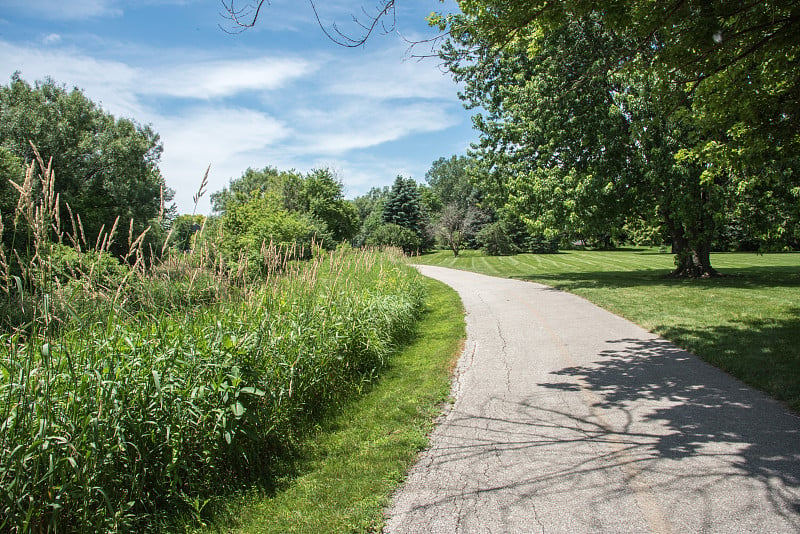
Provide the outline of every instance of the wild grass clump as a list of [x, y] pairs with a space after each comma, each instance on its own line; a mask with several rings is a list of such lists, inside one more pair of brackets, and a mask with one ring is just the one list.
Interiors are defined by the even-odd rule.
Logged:
[[127, 232], [128, 253], [119, 259], [112, 256], [111, 250], [116, 241], [125, 238], [118, 217], [108, 229], [103, 226], [95, 240], [87, 239], [79, 214], [75, 214], [67, 203], [63, 209], [55, 188], [56, 175], [50, 161], [46, 164], [34, 146], [36, 160], [27, 165], [22, 184], [12, 183], [19, 194], [13, 228], [4, 228], [0, 219], [0, 244], [4, 234], [11, 234], [14, 245], [9, 251], [0, 245], [0, 318], [0, 332], [25, 331], [52, 334], [74, 322], [70, 327], [80, 328], [85, 321], [103, 321], [110, 317], [140, 312], [157, 313], [187, 309], [195, 305], [225, 300], [230, 288], [230, 279], [219, 262], [214, 260], [213, 243], [187, 255], [164, 248], [159, 256], [143, 249], [150, 226], [137, 236], [133, 231], [133, 221], [129, 221]]
[[[263, 283], [244, 286], [222, 267], [196, 256], [172, 255], [159, 265], [146, 265], [136, 254], [110, 279], [96, 276], [91, 258], [102, 253], [104, 244], [79, 257], [52, 261], [53, 208], [40, 219], [52, 229], [34, 240], [35, 255], [13, 268], [2, 248], [3, 288], [9, 307], [26, 307], [27, 321], [0, 334], [0, 530], [15, 532], [156, 531], [163, 522], [178, 516], [202, 518], [205, 506], [217, 496], [257, 480], [268, 481], [286, 453], [324, 417], [350, 399], [379, 372], [399, 341], [412, 332], [424, 293], [419, 276], [390, 253], [340, 250], [304, 262], [280, 260], [281, 250], [264, 246], [276, 266]], [[39, 160], [44, 176], [50, 172]]]

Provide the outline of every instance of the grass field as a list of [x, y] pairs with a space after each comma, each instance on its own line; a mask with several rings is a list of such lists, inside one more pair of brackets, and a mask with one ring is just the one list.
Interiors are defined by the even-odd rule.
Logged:
[[252, 533], [305, 533], [379, 532], [383, 522], [383, 511], [391, 493], [400, 483], [421, 449], [427, 445], [427, 436], [440, 405], [449, 395], [452, 369], [459, 354], [465, 327], [461, 304], [457, 294], [443, 284], [426, 278], [427, 300], [414, 341], [393, 357], [379, 382], [363, 396], [346, 406], [342, 414], [326, 422], [316, 437], [303, 448], [297, 460], [296, 473], [272, 496], [257, 492], [232, 500], [228, 505], [229, 513], [223, 513], [206, 531]]
[[800, 253], [758, 255], [741, 253], [712, 255], [712, 264], [725, 276], [713, 279], [678, 280], [665, 277], [674, 267], [672, 254], [661, 254], [653, 249], [628, 249], [616, 251], [572, 251], [549, 255], [528, 254], [500, 257], [489, 257], [469, 250], [456, 258], [449, 252], [438, 252], [416, 258], [415, 262], [474, 271], [490, 275], [535, 281], [577, 294], [660, 335], [693, 352], [705, 360], [800, 411]]

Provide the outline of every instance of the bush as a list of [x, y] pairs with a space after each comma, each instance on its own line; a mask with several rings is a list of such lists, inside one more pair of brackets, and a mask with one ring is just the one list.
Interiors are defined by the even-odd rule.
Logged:
[[487, 225], [477, 234], [476, 241], [484, 252], [489, 255], [510, 255], [520, 252], [520, 248], [513, 242], [511, 237], [507, 232], [505, 226], [502, 222], [498, 221]]
[[412, 254], [419, 251], [422, 245], [422, 239], [415, 231], [392, 223], [388, 223], [377, 227], [373, 233], [366, 240], [364, 245], [372, 247], [395, 247], [400, 248], [407, 254]]
[[272, 245], [285, 252], [292, 251], [295, 258], [310, 259], [315, 247], [334, 248], [337, 244], [325, 224], [306, 213], [291, 212], [281, 207], [278, 196], [270, 194], [264, 194], [252, 198], [242, 204], [230, 203], [224, 214], [210, 225], [208, 239], [219, 245], [219, 252], [231, 271], [246, 274], [249, 279], [263, 278], [270, 273], [274, 266], [270, 263], [273, 259], [267, 252]]
[[529, 252], [537, 254], [553, 254], [558, 252], [559, 248], [559, 238], [548, 238], [543, 235], [537, 235], [535, 236], [530, 236], [526, 241], [526, 248]]

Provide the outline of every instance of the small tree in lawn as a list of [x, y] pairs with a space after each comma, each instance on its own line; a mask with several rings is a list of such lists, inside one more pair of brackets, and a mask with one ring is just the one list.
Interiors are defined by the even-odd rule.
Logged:
[[465, 210], [455, 203], [448, 203], [442, 210], [437, 229], [438, 236], [453, 253], [455, 258], [457, 257], [463, 245], [467, 223]]

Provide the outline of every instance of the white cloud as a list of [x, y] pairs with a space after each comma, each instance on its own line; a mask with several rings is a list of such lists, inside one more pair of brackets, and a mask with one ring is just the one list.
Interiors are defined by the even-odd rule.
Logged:
[[61, 41], [61, 37], [60, 35], [55, 33], [50, 33], [52, 34], [49, 34], [43, 38], [43, 43], [46, 45], [55, 44]]
[[20, 47], [0, 41], [0, 72], [10, 73], [20, 70], [23, 78], [30, 83], [50, 77], [60, 84], [65, 84], [69, 87], [76, 86], [84, 90], [89, 98], [103, 105], [105, 109], [117, 115], [137, 118], [144, 112], [133, 90], [141, 75], [139, 70], [121, 62], [102, 60], [64, 49]]
[[316, 67], [310, 61], [293, 59], [261, 57], [248, 60], [207, 60], [189, 56], [183, 58], [185, 62], [141, 67], [136, 67], [122, 62], [98, 59], [74, 50], [46, 48], [21, 47], [0, 41], [0, 70], [9, 73], [20, 70], [24, 79], [31, 82], [51, 76], [56, 82], [83, 89], [89, 98], [103, 105], [104, 109], [119, 116], [131, 117], [140, 121], [149, 120], [150, 113], [141, 102], [142, 97], [157, 97], [164, 96], [180, 98], [205, 99], [232, 97], [246, 91], [271, 91], [312, 72]]
[[150, 79], [141, 87], [144, 93], [177, 97], [205, 99], [232, 96], [245, 91], [267, 91], [276, 89], [313, 71], [315, 67], [309, 61], [290, 59], [263, 57], [250, 60], [223, 61], [219, 60], [169, 66], [155, 71]]
[[[191, 210], [191, 198], [196, 193], [206, 168], [211, 163], [208, 191], [213, 192], [225, 187], [229, 178], [237, 177], [249, 166], [253, 165], [254, 154], [268, 150], [290, 133], [287, 127], [280, 121], [264, 113], [242, 108], [206, 108], [186, 109], [180, 116], [160, 118], [154, 122], [154, 127], [160, 134], [165, 147], [160, 168], [169, 186], [176, 190], [176, 200], [182, 213]], [[209, 201], [206, 197], [198, 211], [207, 211]]]
[[363, 61], [359, 61], [338, 71], [337, 81], [331, 84], [330, 91], [342, 95], [379, 99], [413, 98], [432, 99], [452, 99], [456, 88], [449, 75], [445, 75], [438, 67], [438, 59], [432, 59], [419, 61], [410, 59], [401, 62], [403, 51], [396, 47], [385, 52], [370, 55]]
[[298, 123], [306, 125], [301, 136], [303, 148], [312, 153], [337, 154], [352, 150], [372, 147], [417, 133], [438, 131], [446, 129], [455, 124], [456, 119], [449, 116], [444, 106], [434, 103], [418, 102], [406, 104], [359, 100], [330, 110], [308, 109], [298, 111]]

